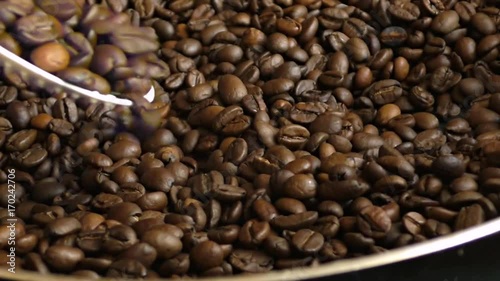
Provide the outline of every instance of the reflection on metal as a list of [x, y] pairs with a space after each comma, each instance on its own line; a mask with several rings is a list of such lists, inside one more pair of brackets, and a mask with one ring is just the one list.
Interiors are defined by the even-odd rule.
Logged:
[[[317, 267], [297, 268], [286, 270], [259, 274], [221, 277], [210, 277], [209, 280], [232, 281], [270, 281], [301, 280], [336, 275], [344, 273], [353, 272], [403, 261], [438, 252], [451, 248], [500, 232], [500, 217], [483, 224], [442, 237], [437, 238], [416, 244], [392, 250], [379, 254], [337, 261], [321, 265]], [[55, 275], [40, 275], [40, 273], [17, 270], [15, 274], [8, 272], [5, 268], [0, 271], [0, 278], [4, 278], [8, 280], [25, 280], [48, 281], [77, 281], [82, 279], [71, 276]], [[115, 279], [103, 278], [99, 280], [117, 280]], [[160, 281], [169, 279], [150, 279]], [[199, 278], [202, 279], [208, 280], [208, 278]]]
[[[132, 106], [133, 102], [128, 99], [124, 99], [116, 97], [116, 93], [102, 94], [97, 91], [91, 91], [66, 82], [53, 74], [49, 73], [25, 60], [0, 45], [0, 64], [3, 68], [4, 73], [12, 73], [25, 84], [42, 89], [57, 91], [65, 91], [71, 94], [77, 94], [86, 96], [101, 101], [124, 106]], [[155, 96], [155, 91], [153, 85], [144, 97], [148, 102], [152, 102]]]

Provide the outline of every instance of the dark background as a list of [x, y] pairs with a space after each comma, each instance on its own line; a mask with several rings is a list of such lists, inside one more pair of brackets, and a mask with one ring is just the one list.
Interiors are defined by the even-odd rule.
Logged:
[[500, 234], [496, 234], [462, 246], [419, 258], [386, 266], [341, 275], [333, 277], [314, 279], [314, 281], [405, 281], [500, 281]]

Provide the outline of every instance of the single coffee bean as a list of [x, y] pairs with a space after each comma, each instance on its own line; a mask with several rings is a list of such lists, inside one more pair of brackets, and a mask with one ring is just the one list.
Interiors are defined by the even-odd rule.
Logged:
[[6, 149], [9, 151], [22, 151], [26, 150], [35, 142], [37, 135], [37, 131], [35, 130], [23, 130], [15, 133], [10, 136], [7, 140], [5, 144]]
[[55, 245], [48, 248], [44, 254], [44, 259], [50, 266], [59, 271], [67, 272], [71, 272], [80, 261], [85, 257], [83, 251], [78, 248], [71, 247], [62, 245]]
[[382, 208], [375, 206], [368, 206], [362, 209], [358, 217], [358, 226], [362, 233], [369, 237], [383, 237], [390, 229], [391, 225], [391, 221], [386, 212]]
[[269, 256], [262, 252], [258, 251], [251, 250], [235, 249], [229, 257], [229, 261], [232, 266], [244, 272], [256, 273], [261, 272], [265, 272], [270, 271], [273, 267], [273, 259]]
[[255, 246], [259, 245], [267, 238], [270, 233], [271, 228], [268, 222], [260, 222], [255, 220], [251, 220], [246, 222], [240, 230], [239, 235], [239, 242], [247, 246]]
[[22, 43], [27, 45], [34, 46], [42, 44], [56, 39], [61, 36], [62, 30], [61, 23], [54, 17], [44, 13], [37, 13], [33, 14], [24, 16], [17, 20], [14, 26], [15, 32], [19, 38], [18, 38]]
[[224, 258], [222, 249], [217, 243], [210, 241], [204, 241], [197, 245], [191, 250], [190, 255], [190, 259], [192, 264], [201, 270], [206, 270], [218, 266], [222, 264]]
[[158, 256], [167, 259], [171, 258], [178, 254], [182, 249], [182, 243], [180, 239], [171, 233], [163, 231], [160, 229], [153, 229], [144, 233], [142, 240], [147, 243], [154, 247], [158, 251]]
[[31, 54], [31, 61], [37, 66], [48, 72], [56, 72], [65, 69], [69, 64], [70, 60], [70, 56], [66, 49], [62, 45], [58, 43], [47, 43], [40, 46], [33, 50]]
[[301, 229], [294, 234], [292, 238], [292, 244], [295, 248], [301, 252], [306, 253], [315, 253], [320, 250], [324, 243], [324, 238], [321, 234], [316, 232], [309, 229]]
[[418, 234], [422, 231], [421, 228], [424, 224], [426, 220], [422, 215], [416, 212], [410, 212], [406, 214], [405, 214], [402, 219], [403, 220], [403, 224], [405, 228], [410, 234], [414, 235]]
[[464, 229], [480, 224], [485, 221], [485, 215], [483, 210], [480, 205], [476, 204], [467, 207], [463, 207], [458, 214], [458, 215], [455, 222], [455, 228], [456, 230], [460, 230]]

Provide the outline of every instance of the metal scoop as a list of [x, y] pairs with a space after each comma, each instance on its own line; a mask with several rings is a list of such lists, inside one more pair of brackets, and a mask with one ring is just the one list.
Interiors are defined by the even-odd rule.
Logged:
[[[92, 98], [98, 100], [118, 105], [127, 106], [131, 106], [135, 103], [128, 99], [119, 98], [114, 95], [118, 93], [102, 94], [97, 91], [93, 91], [68, 83], [56, 76], [32, 64], [1, 46], [0, 47], [0, 65], [4, 67], [4, 71], [10, 69], [21, 76], [24, 81], [28, 81], [32, 84], [37, 84], [38, 87], [45, 88], [50, 85], [53, 88], [63, 90], [69, 93], [74, 93]], [[150, 104], [152, 102], [155, 96], [155, 91], [152, 85], [150, 89], [144, 97]]]

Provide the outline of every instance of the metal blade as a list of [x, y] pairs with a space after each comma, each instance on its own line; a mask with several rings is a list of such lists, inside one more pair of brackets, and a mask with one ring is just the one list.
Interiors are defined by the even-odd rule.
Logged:
[[[27, 84], [48, 90], [46, 86], [51, 86], [50, 89], [59, 90], [64, 90], [68, 92], [86, 96], [98, 100], [124, 106], [132, 106], [133, 102], [128, 99], [118, 98], [117, 96], [110, 94], [105, 95], [100, 93], [97, 91], [93, 91], [68, 83], [56, 76], [43, 70], [20, 57], [1, 46], [0, 47], [0, 65], [4, 67], [4, 72], [7, 70], [11, 70], [20, 76]], [[144, 97], [149, 102], [153, 101], [155, 93], [153, 85]]]

